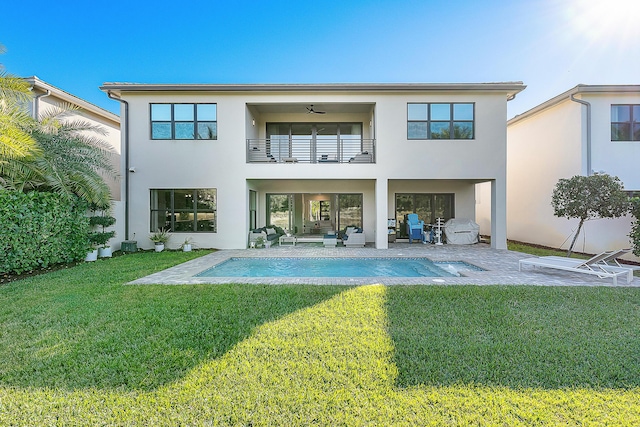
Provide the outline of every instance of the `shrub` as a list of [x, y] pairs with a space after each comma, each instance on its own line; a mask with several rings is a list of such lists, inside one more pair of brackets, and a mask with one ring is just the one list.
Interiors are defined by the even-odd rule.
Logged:
[[88, 239], [89, 220], [86, 216], [87, 204], [78, 198], [43, 192], [33, 192], [25, 193], [10, 191], [0, 191], [0, 273], [19, 273], [49, 266], [53, 264], [70, 262], [82, 259], [86, 256], [86, 250], [89, 244]]
[[631, 199], [631, 212], [635, 219], [632, 225], [631, 232], [629, 236], [633, 245], [633, 252], [636, 256], [640, 256], [640, 196], [637, 196]]

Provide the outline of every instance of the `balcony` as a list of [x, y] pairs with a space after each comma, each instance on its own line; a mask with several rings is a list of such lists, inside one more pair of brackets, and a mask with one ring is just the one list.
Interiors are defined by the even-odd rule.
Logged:
[[247, 139], [247, 163], [319, 163], [324, 164], [347, 163], [375, 163], [375, 139], [347, 138], [330, 138], [324, 139], [318, 138], [279, 137], [267, 139]]

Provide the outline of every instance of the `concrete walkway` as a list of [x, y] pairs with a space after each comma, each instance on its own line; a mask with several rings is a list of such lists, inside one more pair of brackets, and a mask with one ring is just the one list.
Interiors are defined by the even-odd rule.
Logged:
[[[276, 246], [266, 249], [222, 250], [216, 252], [131, 282], [130, 284], [216, 284], [231, 283], [276, 284], [359, 285], [377, 283], [386, 285], [445, 284], [504, 285], [523, 284], [545, 286], [613, 286], [612, 279], [564, 271], [538, 268], [525, 268], [522, 272], [518, 272], [518, 261], [531, 255], [505, 250], [492, 250], [488, 244], [464, 245], [445, 245], [441, 246], [403, 243], [395, 243], [388, 249], [338, 247], [334, 248], [295, 246]], [[345, 277], [329, 278], [300, 277], [296, 278], [276, 277], [242, 278], [218, 278], [196, 277], [193, 276], [232, 257], [403, 257], [426, 257], [434, 261], [463, 261], [485, 269], [487, 271], [463, 271], [463, 277], [446, 277], [392, 278], [386, 277], [352, 278]], [[620, 287], [640, 287], [640, 279], [636, 277], [629, 285], [624, 278], [617, 282]]]

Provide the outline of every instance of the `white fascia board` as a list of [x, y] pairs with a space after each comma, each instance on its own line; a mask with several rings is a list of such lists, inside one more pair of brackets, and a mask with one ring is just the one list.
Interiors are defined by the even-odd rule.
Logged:
[[640, 93], [640, 85], [586, 85], [580, 84], [544, 102], [521, 114], [515, 116], [507, 122], [507, 126], [511, 125], [528, 118], [540, 112], [556, 105], [564, 101], [569, 100], [572, 95], [592, 93], [608, 93], [612, 94], [623, 93]]
[[326, 92], [447, 92], [455, 91], [476, 92], [504, 92], [507, 97], [511, 97], [525, 89], [525, 85], [521, 82], [477, 83], [353, 83], [331, 84], [150, 84], [106, 82], [99, 89], [119, 95], [123, 92], [196, 92], [200, 91], [215, 92], [307, 92], [311, 91]]
[[33, 88], [44, 92], [48, 91], [57, 98], [74, 105], [99, 116], [105, 119], [113, 122], [119, 126], [120, 124], [120, 118], [119, 116], [89, 102], [41, 80], [35, 76], [31, 76], [23, 79]]

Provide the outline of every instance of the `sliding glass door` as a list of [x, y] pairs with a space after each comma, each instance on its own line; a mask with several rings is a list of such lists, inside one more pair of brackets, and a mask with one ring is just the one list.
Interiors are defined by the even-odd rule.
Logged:
[[454, 194], [405, 193], [405, 194], [398, 193], [395, 198], [396, 210], [396, 222], [398, 229], [398, 237], [403, 238], [407, 237], [405, 221], [405, 215], [413, 213], [418, 214], [418, 218], [426, 224], [434, 224], [437, 218], [443, 218], [445, 221], [455, 216], [454, 205]]
[[291, 158], [297, 161], [314, 163], [319, 162], [345, 162], [362, 152], [362, 123], [267, 123], [267, 137], [269, 141], [267, 145], [267, 154], [272, 156], [278, 161], [282, 161], [287, 158]]
[[287, 230], [294, 230], [293, 224], [294, 212], [293, 194], [267, 194], [267, 205], [269, 208], [267, 214], [267, 225], [274, 225]]

